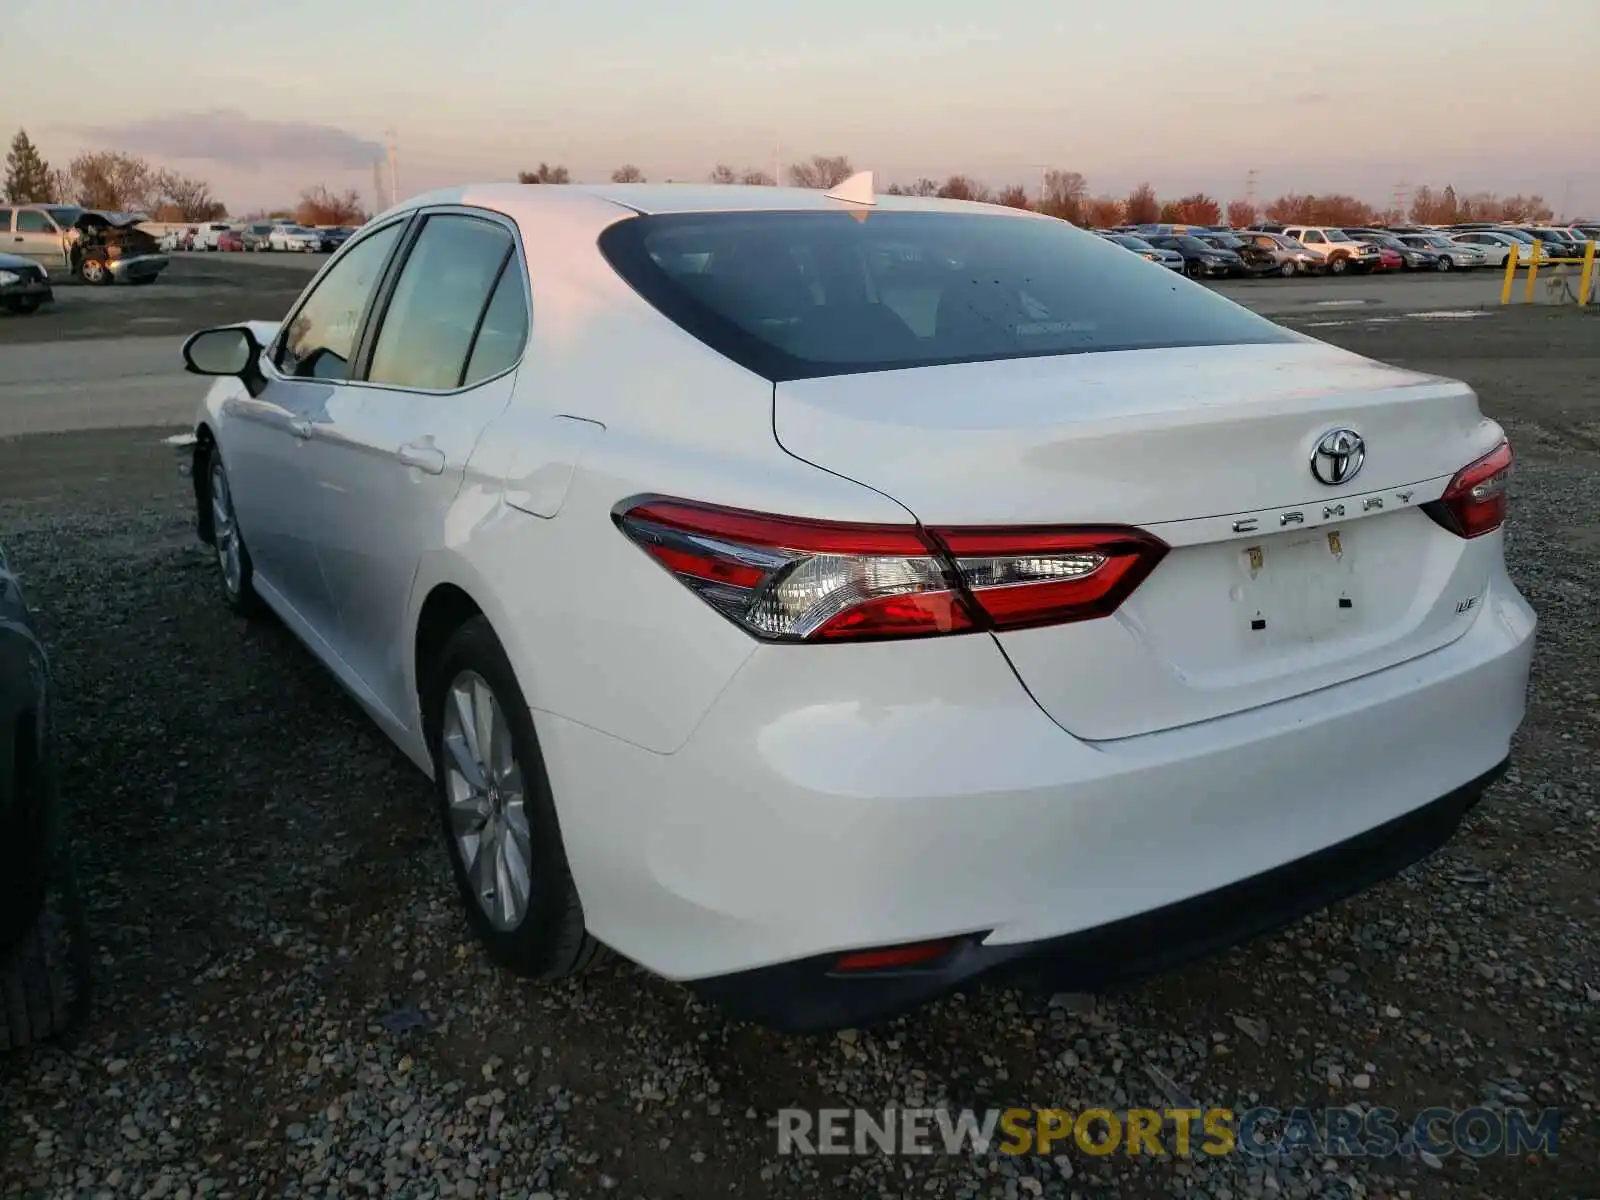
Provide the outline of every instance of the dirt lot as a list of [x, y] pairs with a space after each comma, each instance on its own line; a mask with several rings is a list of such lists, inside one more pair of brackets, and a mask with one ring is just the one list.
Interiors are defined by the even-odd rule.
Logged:
[[[30, 437], [0, 443], [0, 529], [44, 617], [60, 678], [67, 781], [92, 908], [100, 989], [98, 1013], [78, 1044], [0, 1063], [0, 1194], [47, 1196], [384, 1196], [865, 1197], [1050, 1196], [1585, 1197], [1600, 1193], [1600, 1145], [1593, 1125], [1600, 1074], [1600, 906], [1596, 899], [1600, 767], [1600, 319], [1521, 311], [1472, 321], [1333, 326], [1315, 332], [1366, 354], [1470, 379], [1518, 447], [1511, 570], [1542, 618], [1533, 694], [1513, 769], [1445, 852], [1397, 880], [1282, 933], [1111, 997], [1045, 999], [995, 990], [942, 1003], [878, 1031], [794, 1040], [724, 1020], [675, 987], [614, 963], [580, 982], [535, 988], [491, 971], [466, 938], [421, 780], [281, 628], [235, 621], [213, 596], [212, 564], [192, 537], [186, 487], [157, 443], [166, 429]], [[1005, 1158], [780, 1157], [770, 1121], [783, 1106], [1169, 1106], [1187, 1098], [1208, 1106], [1385, 1104], [1409, 1116], [1428, 1106], [1559, 1107], [1566, 1113], [1556, 1157], [1333, 1158], [1301, 1151], [1271, 1159]], [[216, 301], [238, 316], [261, 311], [260, 295]]]

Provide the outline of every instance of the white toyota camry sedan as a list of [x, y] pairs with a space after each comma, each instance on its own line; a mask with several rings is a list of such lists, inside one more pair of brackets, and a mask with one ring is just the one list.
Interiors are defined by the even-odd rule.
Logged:
[[1442, 845], [1503, 765], [1524, 709], [1536, 618], [1507, 576], [1502, 548], [1512, 450], [1466, 384], [1386, 366], [1295, 333], [1070, 224], [1000, 207], [884, 196], [859, 177], [832, 193], [759, 187], [480, 185], [420, 196], [364, 225], [321, 270], [285, 319], [200, 331], [184, 347], [189, 370], [215, 378], [184, 453], [226, 604], [276, 613], [434, 784], [441, 834], [471, 921], [494, 960], [533, 978], [579, 970], [603, 945], [750, 1018], [795, 1031], [867, 1024], [976, 981], [1025, 969], [1050, 986], [1082, 990], [1141, 975], [1286, 922], [1387, 877]]

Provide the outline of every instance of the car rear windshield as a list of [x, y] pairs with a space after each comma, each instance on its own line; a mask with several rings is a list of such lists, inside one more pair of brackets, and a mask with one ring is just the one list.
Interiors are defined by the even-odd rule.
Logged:
[[662, 314], [722, 355], [773, 381], [998, 359], [1161, 348], [1290, 342], [1295, 335], [1216, 295], [1061, 221], [997, 214], [899, 211], [817, 212], [767, 211], [652, 215], [626, 219], [606, 229], [598, 245], [614, 270]]

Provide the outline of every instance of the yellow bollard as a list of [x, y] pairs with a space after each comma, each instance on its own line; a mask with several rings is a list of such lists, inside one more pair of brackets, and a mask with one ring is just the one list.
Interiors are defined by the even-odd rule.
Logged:
[[1543, 251], [1541, 242], [1536, 240], [1533, 244], [1532, 255], [1525, 288], [1525, 302], [1532, 303], [1535, 297], [1535, 282]]
[[1510, 303], [1512, 291], [1519, 260], [1520, 249], [1514, 245], [1509, 248], [1506, 260], [1506, 268], [1500, 300], [1502, 306]]
[[1585, 244], [1578, 296], [1578, 303], [1579, 307], [1587, 305], [1591, 286], [1593, 280], [1596, 255], [1596, 241], [1592, 236]]

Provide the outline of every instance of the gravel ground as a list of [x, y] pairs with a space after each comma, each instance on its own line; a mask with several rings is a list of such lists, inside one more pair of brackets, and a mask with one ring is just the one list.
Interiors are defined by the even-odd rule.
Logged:
[[[280, 627], [242, 624], [223, 612], [158, 430], [36, 437], [0, 444], [0, 529], [39, 606], [58, 661], [66, 771], [90, 899], [100, 989], [96, 1016], [77, 1042], [0, 1062], [0, 1192], [7, 1196], [816, 1197], [1583, 1197], [1600, 1193], [1600, 1148], [1594, 1129], [1600, 1039], [1600, 938], [1595, 888], [1600, 748], [1600, 651], [1593, 597], [1600, 593], [1600, 322], [1526, 312], [1468, 322], [1355, 326], [1317, 331], [1368, 354], [1471, 379], [1519, 449], [1511, 564], [1542, 620], [1534, 688], [1514, 767], [1443, 853], [1391, 883], [1276, 935], [1113, 996], [1047, 998], [993, 990], [940, 1003], [882, 1029], [827, 1038], [789, 1039], [724, 1019], [677, 988], [614, 961], [580, 982], [532, 987], [493, 971], [468, 941], [420, 778]], [[1170, 1106], [1188, 1099], [1220, 1105], [1557, 1106], [1566, 1111], [1560, 1155], [1551, 1158], [1227, 1159], [780, 1157], [771, 1121], [782, 1106]]]

